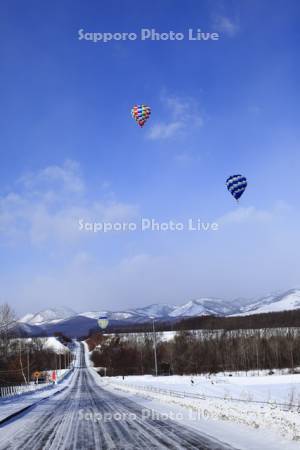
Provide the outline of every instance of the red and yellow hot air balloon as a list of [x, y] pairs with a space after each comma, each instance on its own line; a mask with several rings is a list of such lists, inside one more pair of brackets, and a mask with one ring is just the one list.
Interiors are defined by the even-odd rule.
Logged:
[[149, 106], [142, 104], [140, 105], [134, 105], [131, 111], [132, 116], [141, 128], [142, 127], [143, 127], [149, 118], [151, 114], [151, 109]]

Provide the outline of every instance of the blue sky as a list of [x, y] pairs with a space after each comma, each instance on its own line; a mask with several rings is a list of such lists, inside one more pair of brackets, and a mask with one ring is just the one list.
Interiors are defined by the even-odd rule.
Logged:
[[[0, 83], [1, 100], [0, 121], [0, 265], [1, 301], [8, 301], [20, 313], [52, 306], [67, 305], [77, 310], [110, 308], [117, 309], [157, 302], [180, 303], [202, 296], [249, 297], [299, 285], [299, 162], [299, 26], [300, 6], [297, 1], [231, 1], [187, 0], [153, 1], [146, 3], [134, 1], [16, 1], [1, 2]], [[78, 218], [88, 221], [114, 220], [139, 221], [139, 217], [150, 217], [159, 221], [197, 219], [219, 222], [221, 228], [216, 232], [90, 234], [78, 232]], [[140, 32], [140, 28], [154, 28], [160, 32], [176, 31], [186, 33], [189, 28], [220, 33], [220, 40], [215, 42], [169, 41], [126, 41], [99, 43], [78, 40], [78, 29], [94, 32]], [[225, 188], [226, 177], [239, 172], [248, 178], [249, 186], [238, 206]], [[139, 129], [130, 116], [130, 108], [137, 103], [146, 103], [152, 107], [152, 116], [143, 129]]]

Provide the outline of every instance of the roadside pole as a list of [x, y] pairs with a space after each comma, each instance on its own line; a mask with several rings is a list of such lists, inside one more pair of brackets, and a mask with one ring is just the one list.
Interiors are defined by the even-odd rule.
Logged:
[[156, 338], [156, 334], [155, 327], [154, 318], [152, 319], [153, 331], [153, 336], [154, 350], [154, 354], [155, 370], [155, 376], [159, 375], [158, 374], [157, 359]]
[[26, 376], [25, 376], [23, 367], [22, 358], [21, 340], [21, 339], [20, 337], [19, 342], [19, 359], [21, 371], [25, 384], [27, 384]]
[[30, 366], [29, 361], [30, 363], [29, 356], [29, 345], [27, 348], [27, 382], [29, 385], [30, 381], [30, 375], [29, 371], [30, 367], [28, 366]]

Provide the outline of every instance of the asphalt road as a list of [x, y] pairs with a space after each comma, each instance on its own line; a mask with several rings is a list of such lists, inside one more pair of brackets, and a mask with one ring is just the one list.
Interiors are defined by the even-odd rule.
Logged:
[[16, 417], [0, 427], [0, 449], [38, 450], [43, 449], [69, 449], [75, 450], [116, 449], [120, 450], [131, 449], [161, 449], [232, 450], [232, 447], [194, 431], [173, 420], [161, 420], [140, 405], [123, 396], [118, 396], [99, 387], [89, 369], [85, 366], [84, 349], [82, 345], [79, 363], [67, 389], [55, 396], [51, 397]]

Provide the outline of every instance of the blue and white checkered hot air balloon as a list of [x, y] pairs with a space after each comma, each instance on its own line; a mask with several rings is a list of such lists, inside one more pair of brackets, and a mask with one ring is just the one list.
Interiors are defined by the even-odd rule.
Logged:
[[108, 317], [104, 315], [103, 315], [99, 317], [98, 322], [99, 327], [103, 330], [106, 329], [109, 323]]
[[235, 175], [233, 175], [229, 177], [226, 181], [227, 188], [234, 198], [238, 201], [244, 192], [247, 186], [247, 179], [243, 176], [239, 174]]

